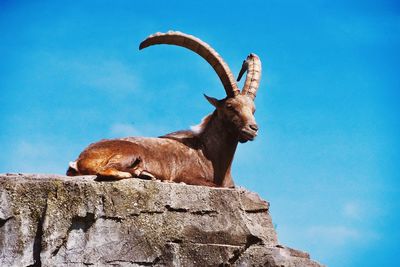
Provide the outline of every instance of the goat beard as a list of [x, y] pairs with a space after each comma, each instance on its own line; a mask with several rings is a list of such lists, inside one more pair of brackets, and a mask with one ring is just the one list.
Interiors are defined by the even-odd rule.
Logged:
[[234, 138], [236, 137], [239, 143], [245, 143], [249, 141], [251, 141], [255, 138], [250, 138], [242, 133], [242, 131], [238, 129], [238, 127], [233, 123], [230, 123], [226, 124], [227, 128], [226, 126], [227, 131], [231, 136], [232, 134]]
[[250, 139], [246, 136], [239, 132], [238, 135], [238, 141], [241, 143], [247, 143], [245, 142], [249, 141], [253, 139]]
[[242, 138], [239, 138], [238, 142], [239, 141], [241, 143], [247, 143], [245, 142], [250, 141]]

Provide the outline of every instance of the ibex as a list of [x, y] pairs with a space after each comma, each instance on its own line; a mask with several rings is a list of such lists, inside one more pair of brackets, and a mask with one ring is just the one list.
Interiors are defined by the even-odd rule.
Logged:
[[165, 33], [158, 33], [151, 35], [140, 44], [139, 50], [153, 45], [162, 44], [176, 45], [190, 49], [205, 59], [213, 68], [219, 77], [226, 92], [226, 97], [220, 100], [204, 95], [207, 100], [215, 107], [215, 111], [203, 119], [201, 123], [190, 130], [177, 131], [157, 138], [137, 137], [129, 137], [120, 139], [104, 140], [91, 144], [81, 153], [76, 161], [71, 163], [66, 175], [94, 175], [116, 179], [135, 177], [156, 179], [172, 182], [182, 182], [187, 184], [220, 187], [235, 187], [231, 174], [231, 166], [238, 141], [242, 143], [253, 140], [257, 135], [258, 127], [254, 118], [255, 108], [254, 101], [261, 77], [261, 62], [257, 55], [251, 54], [244, 60], [237, 82], [247, 70], [247, 75], [242, 91], [240, 91], [232, 73], [228, 66], [217, 52], [207, 44], [196, 37], [182, 33], [172, 31]]

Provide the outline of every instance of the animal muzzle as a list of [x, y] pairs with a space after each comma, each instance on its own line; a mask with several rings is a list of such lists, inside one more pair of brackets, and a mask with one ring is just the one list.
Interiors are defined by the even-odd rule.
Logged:
[[249, 141], [253, 141], [257, 135], [258, 129], [258, 125], [256, 124], [249, 124], [242, 128], [239, 133], [239, 142], [243, 143]]

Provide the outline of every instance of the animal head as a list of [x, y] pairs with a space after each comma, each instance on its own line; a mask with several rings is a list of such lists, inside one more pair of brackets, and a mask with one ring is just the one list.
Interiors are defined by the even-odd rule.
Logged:
[[[254, 115], [255, 111], [255, 106], [254, 101], [258, 89], [261, 76], [261, 62], [256, 54], [250, 54], [243, 63], [236, 82], [234, 77], [228, 66], [217, 52], [207, 44], [196, 37], [179, 32], [170, 31], [166, 33], [158, 33], [151, 35], [140, 44], [139, 50], [153, 45], [162, 44], [167, 44], [180, 46], [191, 50], [203, 57], [213, 68], [219, 77], [226, 92], [226, 98], [219, 100], [205, 95], [206, 98], [216, 109], [217, 116], [230, 128], [228, 130], [233, 130], [238, 137], [238, 142], [252, 141], [257, 136], [258, 128]], [[246, 79], [242, 90], [239, 89], [237, 83], [247, 71]]]
[[247, 71], [248, 73], [245, 83], [241, 92], [237, 89], [234, 89], [232, 94], [221, 100], [216, 99], [205, 95], [206, 99], [217, 109], [218, 116], [230, 126], [230, 128], [236, 131], [238, 138], [240, 142], [252, 141], [257, 136], [258, 128], [254, 115], [256, 110], [254, 102], [261, 75], [261, 64], [259, 58], [254, 54], [250, 54], [243, 63], [237, 81], [240, 81], [243, 74]]
[[206, 99], [216, 108], [217, 116], [228, 126], [228, 130], [232, 131], [238, 136], [238, 140], [242, 143], [248, 141], [252, 141], [257, 136], [258, 126], [256, 122], [254, 117], [255, 109], [254, 101], [247, 96], [242, 94], [238, 94], [237, 96], [225, 98], [221, 100], [216, 99], [205, 95]]

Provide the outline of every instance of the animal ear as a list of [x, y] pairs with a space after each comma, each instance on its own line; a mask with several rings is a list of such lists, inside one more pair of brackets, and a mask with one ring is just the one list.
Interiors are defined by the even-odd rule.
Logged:
[[219, 104], [219, 100], [215, 98], [211, 97], [208, 96], [204, 94], [205, 98], [207, 99], [210, 104], [217, 108]]

